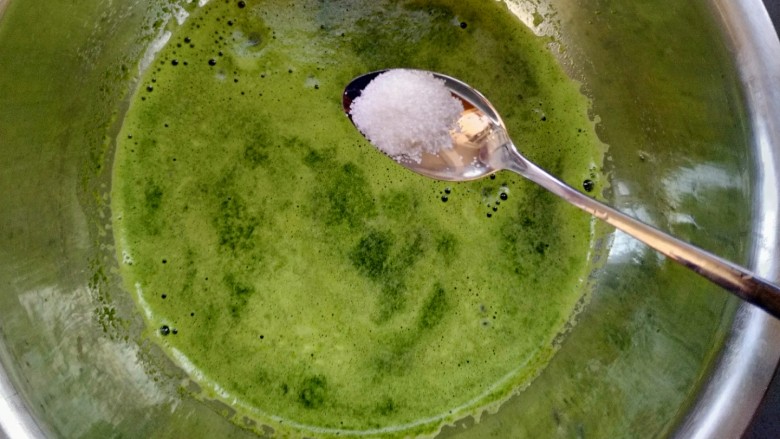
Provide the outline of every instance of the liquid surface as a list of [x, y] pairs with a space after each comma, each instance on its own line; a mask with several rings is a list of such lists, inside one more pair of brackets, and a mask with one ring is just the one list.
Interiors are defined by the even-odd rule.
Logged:
[[405, 170], [367, 144], [341, 111], [341, 90], [356, 75], [390, 66], [436, 70], [469, 82], [492, 100], [524, 154], [576, 187], [590, 179], [597, 194], [601, 185], [597, 170], [602, 150], [587, 116], [588, 102], [563, 73], [542, 39], [533, 35], [499, 3], [471, 1], [338, 2], [214, 1], [193, 10], [144, 74], [119, 134], [112, 197], [116, 240], [124, 277], [149, 322], [150, 333], [203, 388], [203, 397], [222, 399], [254, 422], [244, 426], [261, 429], [262, 424], [292, 436], [378, 435], [401, 436], [435, 433], [444, 424], [498, 404], [537, 375], [555, 351], [555, 338], [564, 331], [584, 293], [591, 246], [591, 219], [521, 178], [505, 174], [476, 182], [454, 184], [432, 181]]

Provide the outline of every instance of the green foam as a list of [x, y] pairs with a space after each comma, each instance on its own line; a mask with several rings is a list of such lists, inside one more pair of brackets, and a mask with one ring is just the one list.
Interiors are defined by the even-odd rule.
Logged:
[[[455, 184], [432, 181], [408, 172], [372, 148], [352, 126], [340, 107], [343, 87], [356, 75], [389, 66], [435, 70], [465, 80], [486, 94], [501, 112], [515, 141], [527, 155], [574, 186], [593, 178], [598, 193], [602, 184], [597, 168], [603, 149], [587, 116], [589, 104], [546, 47], [546, 40], [534, 35], [499, 3], [471, 1], [319, 2], [249, 1], [243, 9], [234, 2], [213, 1], [191, 13], [144, 74], [120, 132], [114, 170], [112, 212], [123, 277], [147, 316], [150, 334], [204, 387], [205, 397], [221, 398], [249, 417], [288, 435], [370, 435], [399, 436], [434, 433], [444, 424], [498, 404], [535, 377], [557, 349], [555, 342], [586, 293], [592, 243], [591, 218], [517, 176], [501, 173], [494, 179]], [[165, 336], [158, 330], [164, 325], [176, 331]]]

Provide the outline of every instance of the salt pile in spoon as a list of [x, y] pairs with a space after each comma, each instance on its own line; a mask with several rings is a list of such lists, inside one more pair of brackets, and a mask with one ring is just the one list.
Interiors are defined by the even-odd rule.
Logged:
[[398, 161], [409, 160], [420, 163], [423, 153], [437, 154], [444, 149], [452, 149], [453, 145], [450, 131], [457, 131], [457, 122], [464, 109], [462, 102], [451, 94], [443, 80], [436, 78], [429, 72], [402, 69], [389, 71], [379, 75], [368, 84], [350, 106], [350, 114], [355, 125], [372, 144], [385, 153]]

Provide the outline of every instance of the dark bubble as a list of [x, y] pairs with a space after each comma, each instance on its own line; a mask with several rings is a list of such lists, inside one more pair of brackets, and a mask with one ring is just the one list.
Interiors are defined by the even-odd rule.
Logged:
[[167, 325], [163, 325], [160, 329], [160, 334], [164, 336], [165, 336], [169, 335], [170, 331], [170, 329]]
[[171, 63], [173, 66], [177, 66], [179, 63], [180, 62], [176, 59], [173, 59], [171, 62]]
[[167, 295], [166, 294], [162, 294], [161, 297], [162, 299], [166, 299]]
[[244, 8], [246, 5], [245, 1], [242, 0], [238, 2], [238, 7], [240, 8]]
[[448, 197], [446, 195], [442, 195], [441, 197], [441, 201], [443, 202], [447, 202], [448, 201]]
[[448, 187], [447, 188], [446, 187], [444, 191], [446, 194], [450, 194], [451, 193], [451, 189]]
[[230, 26], [234, 25], [233, 24], [233, 21], [229, 21], [226, 23]]
[[167, 259], [162, 259], [162, 263], [165, 264], [167, 263]]
[[185, 37], [184, 40], [185, 43], [190, 43], [191, 41], [192, 40], [188, 37]]
[[208, 62], [208, 64], [211, 66], [215, 66], [216, 64], [216, 60], [212, 58], [212, 60], [211, 58]]
[[462, 29], [466, 29], [468, 25], [466, 22], [462, 22], [461, 21], [460, 26]]
[[490, 177], [491, 180], [495, 180], [496, 177], [495, 174], [491, 174]]
[[195, 313], [193, 312], [191, 312], [190, 315], [192, 317], [194, 317]]
[[154, 86], [148, 85], [146, 88], [146, 89], [148, 92], [152, 92], [154, 88], [152, 87]]
[[489, 212], [486, 214], [487, 218], [491, 218], [492, 217], [492, 213]]
[[583, 181], [583, 187], [586, 192], [590, 192], [594, 189], [595, 185], [595, 184], [592, 180], [588, 179], [587, 179]]
[[507, 200], [508, 198], [508, 194], [506, 192], [502, 192], [500, 195], [500, 199], [503, 200]]
[[219, 53], [218, 51], [218, 56], [223, 56], [223, 52], [221, 50]]
[[172, 334], [174, 335], [178, 334], [178, 330], [175, 328], [172, 329]]
[[495, 207], [495, 206], [491, 209], [495, 212], [497, 212], [498, 208], [499, 207]]

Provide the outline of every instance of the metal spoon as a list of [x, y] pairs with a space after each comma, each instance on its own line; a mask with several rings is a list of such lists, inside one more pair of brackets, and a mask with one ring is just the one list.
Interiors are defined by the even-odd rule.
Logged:
[[[436, 179], [450, 181], [464, 181], [477, 179], [501, 170], [513, 171], [532, 181], [581, 209], [630, 235], [671, 259], [687, 267], [746, 301], [760, 307], [780, 320], [780, 287], [755, 275], [748, 270], [660, 231], [585, 195], [562, 182], [521, 155], [512, 142], [497, 111], [485, 97], [467, 84], [446, 75], [430, 72], [435, 77], [443, 80], [453, 95], [462, 100], [465, 109], [458, 122], [461, 132], [452, 132], [453, 148], [435, 155], [425, 153], [419, 163], [409, 160], [395, 160], [400, 164], [417, 173]], [[386, 70], [373, 72], [356, 78], [346, 87], [343, 96], [343, 109], [349, 117], [351, 103], [371, 81]]]

